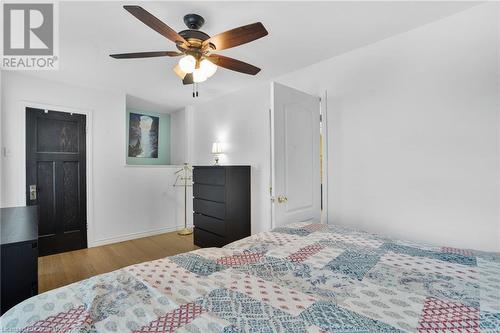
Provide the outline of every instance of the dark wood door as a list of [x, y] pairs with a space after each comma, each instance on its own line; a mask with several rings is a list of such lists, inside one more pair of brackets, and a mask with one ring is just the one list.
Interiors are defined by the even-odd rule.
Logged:
[[46, 113], [41, 109], [26, 108], [26, 198], [27, 205], [39, 205], [39, 224], [38, 228], [40, 256], [73, 250], [87, 247], [86, 212], [86, 141], [85, 137], [86, 119], [85, 115], [67, 113], [52, 111]]

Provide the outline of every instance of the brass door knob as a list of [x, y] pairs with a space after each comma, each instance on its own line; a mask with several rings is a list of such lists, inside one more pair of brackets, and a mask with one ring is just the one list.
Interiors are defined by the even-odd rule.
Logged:
[[288, 201], [288, 198], [285, 196], [281, 195], [276, 199], [278, 199], [278, 203], [284, 203]]

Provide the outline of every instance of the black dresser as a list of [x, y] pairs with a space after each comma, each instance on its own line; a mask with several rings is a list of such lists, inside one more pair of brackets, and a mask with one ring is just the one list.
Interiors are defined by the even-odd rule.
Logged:
[[220, 247], [245, 237], [250, 236], [251, 228], [250, 206], [251, 202], [251, 166], [193, 166], [193, 208], [194, 236], [194, 244], [200, 247]]
[[36, 295], [38, 291], [38, 221], [37, 206], [0, 208], [1, 238], [1, 311], [2, 314], [15, 305], [32, 296]]

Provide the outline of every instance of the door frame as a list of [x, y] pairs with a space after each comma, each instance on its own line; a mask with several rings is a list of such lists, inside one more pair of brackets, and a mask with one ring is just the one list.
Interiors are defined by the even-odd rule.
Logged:
[[86, 115], [86, 201], [87, 223], [87, 249], [94, 239], [94, 225], [93, 170], [93, 148], [92, 144], [93, 140], [93, 110], [42, 103], [27, 101], [23, 100], [19, 102], [20, 113], [19, 126], [22, 129], [19, 137], [22, 141], [22, 147], [23, 151], [22, 158], [22, 171], [19, 176], [19, 184], [22, 184], [22, 190], [19, 194], [18, 202], [23, 202], [26, 206], [26, 194], [25, 192], [26, 186], [26, 108], [33, 108], [45, 110], [50, 110], [67, 113], [72, 113]]
[[[321, 204], [323, 208], [320, 217], [320, 223], [324, 224], [328, 224], [328, 139], [327, 116], [327, 91], [325, 90], [320, 97], [320, 118], [321, 120], [320, 133], [323, 137], [323, 144], [321, 153], [323, 154], [323, 161], [322, 170], [323, 176]], [[276, 222], [275, 207], [273, 201], [275, 197], [275, 190], [274, 185], [275, 173], [274, 164], [275, 158], [274, 143], [274, 119], [273, 106], [275, 101], [274, 98], [274, 88], [275, 84], [280, 82], [271, 81], [270, 88], [269, 126], [270, 142], [270, 175], [269, 190], [271, 209], [270, 213], [271, 223], [271, 229], [276, 227], [275, 220]]]
[[320, 132], [322, 136], [323, 140], [322, 150], [321, 152], [323, 156], [322, 167], [323, 180], [322, 181], [322, 202], [321, 223], [325, 224], [329, 224], [328, 207], [328, 141], [328, 130], [327, 105], [328, 101], [327, 96], [327, 92], [326, 90], [321, 94], [320, 107], [320, 113], [321, 121]]

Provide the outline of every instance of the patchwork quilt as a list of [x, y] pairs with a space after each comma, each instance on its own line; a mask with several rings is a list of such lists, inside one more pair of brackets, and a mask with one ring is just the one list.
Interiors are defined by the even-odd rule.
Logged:
[[345, 332], [419, 332], [423, 333], [500, 332], [500, 254], [445, 247], [432, 247], [378, 236], [337, 226], [304, 223], [290, 225], [249, 237], [222, 248], [208, 248], [131, 266], [44, 293], [20, 303], [1, 317], [0, 327], [5, 332], [288, 332], [294, 333]]

